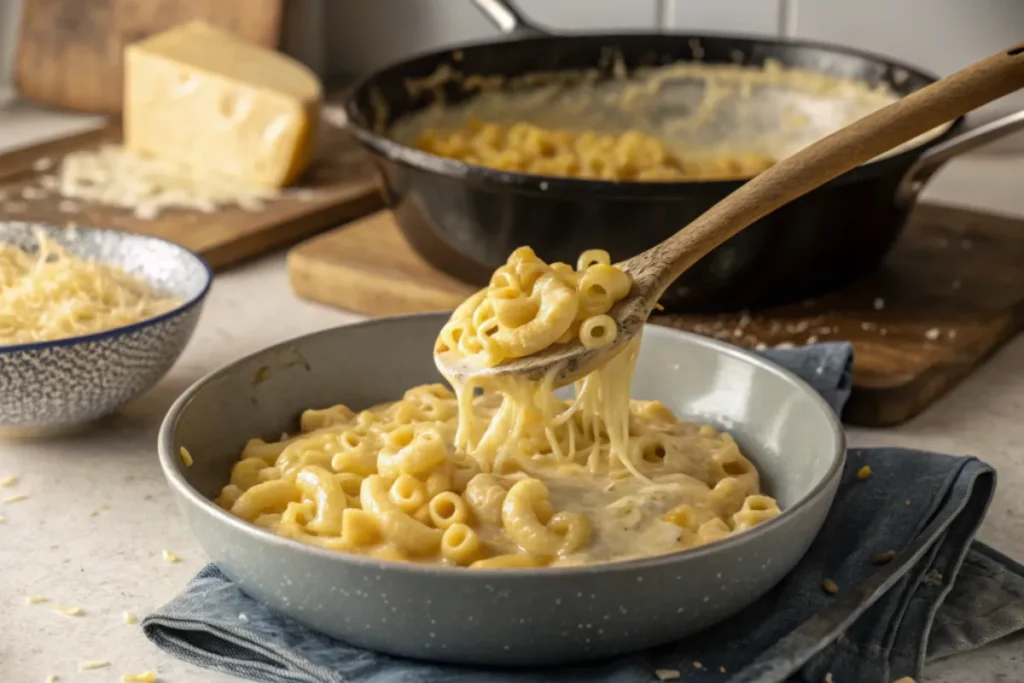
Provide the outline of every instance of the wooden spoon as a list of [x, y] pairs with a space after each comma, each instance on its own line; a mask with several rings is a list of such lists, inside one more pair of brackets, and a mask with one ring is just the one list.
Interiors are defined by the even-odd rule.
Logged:
[[609, 312], [618, 324], [618, 334], [613, 344], [597, 349], [587, 349], [577, 342], [554, 346], [537, 354], [505, 362], [494, 367], [482, 367], [448, 352], [435, 356], [435, 362], [444, 375], [461, 381], [473, 377], [519, 375], [536, 381], [555, 369], [557, 386], [571, 383], [606, 362], [640, 331], [667, 287], [692, 265], [734, 235], [776, 209], [867, 161], [989, 102], [1024, 87], [1024, 43], [976, 63], [903, 98], [806, 147], [759, 174], [668, 239], [642, 253], [617, 265], [634, 279], [630, 293]]

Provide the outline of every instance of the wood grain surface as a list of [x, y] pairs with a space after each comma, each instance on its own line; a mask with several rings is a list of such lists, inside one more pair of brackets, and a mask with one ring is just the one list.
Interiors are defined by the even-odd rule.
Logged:
[[209, 214], [194, 211], [168, 210], [151, 220], [138, 219], [132, 211], [74, 200], [66, 201], [55, 192], [42, 194], [35, 190], [42, 175], [55, 173], [61, 158], [66, 154], [120, 140], [120, 127], [116, 122], [102, 128], [0, 155], [0, 220], [38, 221], [60, 225], [72, 223], [88, 227], [110, 228], [160, 237], [182, 245], [204, 257], [213, 268], [221, 268], [295, 242], [379, 209], [381, 205], [374, 172], [367, 156], [346, 132], [330, 125], [321, 125], [319, 150], [310, 170], [278, 199], [268, 201], [261, 211], [249, 211], [236, 207], [226, 207]]
[[192, 19], [201, 19], [230, 31], [259, 45], [276, 48], [280, 37], [284, 0], [21, 0], [22, 7], [15, 61], [15, 80], [19, 92], [28, 99], [46, 105], [97, 113], [116, 113], [121, 111], [122, 93], [123, 52], [126, 45]]
[[[1024, 308], [1024, 221], [927, 204], [915, 210], [902, 239], [881, 270], [841, 291], [797, 304], [758, 312], [714, 315], [657, 315], [652, 322], [713, 336], [747, 348], [848, 340], [855, 346], [854, 391], [843, 418], [862, 426], [891, 426], [911, 419], [966, 376], [1022, 327]], [[291, 285], [298, 296], [373, 316], [452, 309], [473, 289], [425, 264], [405, 242], [389, 212], [379, 212], [299, 245], [288, 254]]]

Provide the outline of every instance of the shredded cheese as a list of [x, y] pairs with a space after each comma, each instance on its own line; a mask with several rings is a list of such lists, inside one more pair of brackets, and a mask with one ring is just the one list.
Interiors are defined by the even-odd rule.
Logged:
[[139, 674], [124, 674], [121, 679], [122, 683], [157, 683], [157, 678], [155, 673], [151, 671], [147, 671]]
[[169, 550], [165, 549], [162, 552], [163, 559], [170, 563], [177, 563], [181, 561], [181, 558], [175, 553]]
[[186, 467], [190, 467], [194, 464], [194, 460], [190, 453], [186, 448], [182, 446], [179, 450], [179, 455], [182, 462]]
[[11, 245], [0, 243], [0, 346], [54, 340], [96, 333], [147, 319], [168, 311], [180, 304], [176, 298], [159, 295], [140, 279], [116, 267], [75, 257], [41, 232], [37, 236], [39, 253], [31, 254]]
[[0, 487], [12, 487], [18, 482], [19, 478], [17, 475], [8, 475], [0, 479]]
[[3, 499], [3, 504], [11, 504], [23, 501], [28, 499], [30, 495], [24, 494], [14, 494], [16, 495], [9, 496]]
[[85, 150], [65, 155], [60, 169], [59, 192], [66, 199], [76, 199], [131, 210], [138, 219], [151, 220], [167, 209], [179, 209], [211, 213], [224, 206], [236, 205], [246, 210], [257, 211], [264, 209], [264, 202], [276, 198], [278, 193], [270, 189], [248, 185], [234, 180], [199, 173], [189, 167], [138, 155], [118, 145], [108, 145], [95, 150]]
[[137, 619], [136, 615], [130, 612], [123, 612], [123, 621], [125, 624], [132, 625], [137, 623]]
[[82, 671], [90, 670], [108, 667], [111, 663], [107, 660], [93, 660], [91, 661], [87, 661], [79, 664], [79, 670]]
[[681, 675], [679, 671], [674, 669], [658, 669], [654, 672], [656, 678], [660, 681], [666, 681], [679, 679]]
[[37, 595], [26, 596], [25, 600], [27, 604], [32, 605], [43, 603], [49, 600], [45, 597]]
[[110, 509], [107, 504], [100, 504], [95, 508], [91, 511], [90, 516], [94, 517], [98, 516], [102, 512]]

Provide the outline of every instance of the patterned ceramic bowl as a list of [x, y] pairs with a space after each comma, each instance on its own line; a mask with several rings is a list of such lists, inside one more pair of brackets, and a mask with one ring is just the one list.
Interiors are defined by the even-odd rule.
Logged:
[[174, 364], [194, 331], [213, 274], [202, 259], [182, 247], [160, 239], [101, 229], [71, 229], [42, 224], [0, 221], [0, 241], [31, 251], [37, 247], [36, 234], [41, 231], [74, 255], [116, 265], [146, 281], [158, 291], [178, 297], [183, 303], [170, 311], [141, 322], [90, 335], [52, 341], [0, 347], [0, 430], [9, 433], [61, 430], [81, 425], [113, 412], [153, 386]]

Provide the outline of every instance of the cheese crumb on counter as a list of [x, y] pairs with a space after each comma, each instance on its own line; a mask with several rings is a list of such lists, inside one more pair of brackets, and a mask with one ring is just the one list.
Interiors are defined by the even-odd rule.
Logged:
[[91, 511], [90, 516], [95, 517], [101, 513], [110, 509], [109, 505], [105, 504], [101, 504]]
[[162, 552], [162, 556], [164, 560], [170, 563], [177, 563], [181, 561], [181, 558], [175, 553], [169, 550], [165, 549]]
[[133, 613], [127, 611], [123, 613], [123, 622], [128, 625], [132, 625], [138, 622], [137, 616]]
[[838, 593], [839, 588], [835, 581], [831, 579], [826, 578], [823, 582], [823, 586], [824, 590], [830, 594], [834, 594]]
[[48, 600], [46, 597], [37, 595], [26, 596], [25, 600], [26, 604], [33, 605], [47, 602]]
[[52, 608], [56, 611], [69, 617], [77, 617], [84, 616], [85, 613], [83, 608], [79, 606], [71, 606], [57, 605]]
[[121, 679], [122, 683], [157, 683], [157, 678], [155, 673], [151, 671], [147, 671], [139, 674], [124, 674]]
[[0, 515], [0, 524], [6, 523], [6, 517], [5, 517], [2, 515]]
[[654, 672], [656, 678], [660, 681], [678, 680], [681, 676], [679, 671], [675, 669], [658, 669]]
[[107, 660], [94, 660], [83, 662], [78, 667], [80, 671], [93, 670], [110, 666], [112, 664]]
[[194, 464], [194, 459], [188, 450], [183, 446], [179, 450], [179, 455], [181, 460], [185, 467], [190, 467]]
[[0, 478], [0, 487], [12, 487], [18, 482], [19, 478], [17, 475], [8, 475]]
[[872, 473], [870, 466], [864, 464], [857, 472], [857, 479], [864, 480], [870, 477]]
[[16, 494], [5, 498], [3, 501], [4, 504], [11, 504], [27, 500], [31, 497], [27, 494]]
[[45, 683], [55, 683], [59, 680], [58, 676], [52, 674], [46, 677]]

